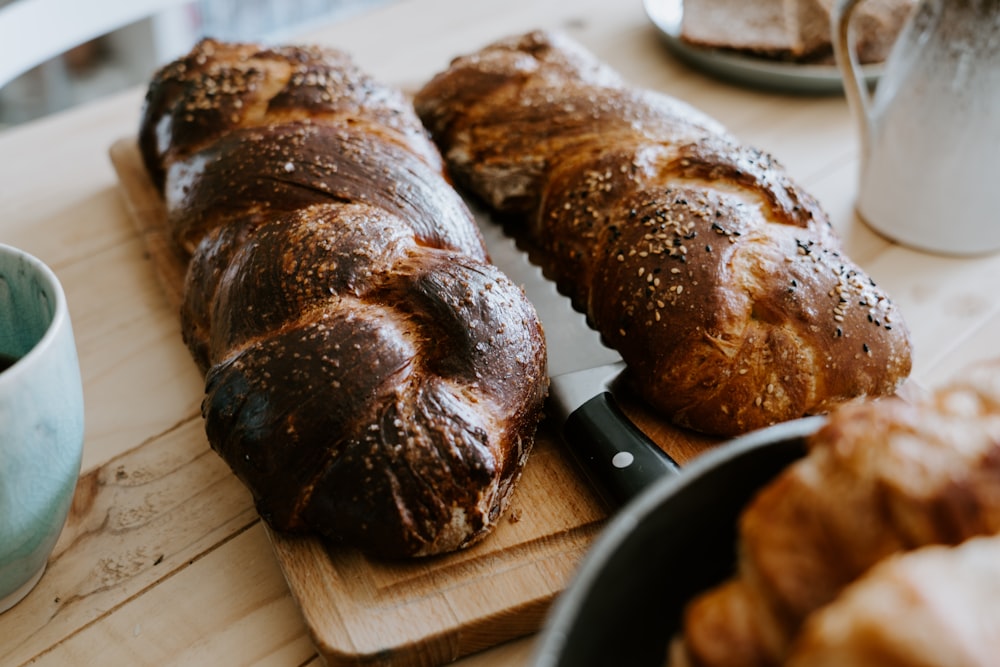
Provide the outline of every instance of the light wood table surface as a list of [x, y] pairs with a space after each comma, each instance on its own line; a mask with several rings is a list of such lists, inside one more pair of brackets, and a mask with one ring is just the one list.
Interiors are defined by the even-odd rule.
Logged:
[[[85, 383], [86, 437], [83, 470], [71, 518], [40, 584], [21, 604], [0, 617], [0, 664], [203, 665], [299, 665], [320, 663], [248, 495], [207, 447], [199, 414], [203, 383], [181, 340], [177, 314], [168, 307], [123, 202], [107, 151], [116, 140], [136, 133], [143, 90], [136, 89], [0, 134], [0, 240], [31, 252], [52, 266], [66, 288]], [[992, 357], [1000, 332], [1000, 256], [956, 259], [911, 251], [880, 238], [853, 215], [858, 157], [857, 135], [843, 97], [780, 95], [722, 83], [681, 65], [664, 48], [638, 1], [580, 0], [406, 0], [303, 35], [298, 41], [320, 42], [350, 51], [363, 67], [383, 81], [413, 90], [456, 56], [501, 37], [535, 28], [562, 28], [635, 83], [678, 96], [720, 120], [738, 137], [775, 155], [830, 213], [848, 251], [897, 301], [912, 331], [916, 352], [913, 378], [933, 388], [969, 364]], [[458, 661], [464, 667], [516, 665], [527, 663], [536, 639], [528, 636]], [[143, 485], [143, 476], [151, 466], [174, 468], [210, 494], [196, 503], [183, 503], [184, 484]], [[170, 459], [150, 460], [150, 443], [175, 442]]]

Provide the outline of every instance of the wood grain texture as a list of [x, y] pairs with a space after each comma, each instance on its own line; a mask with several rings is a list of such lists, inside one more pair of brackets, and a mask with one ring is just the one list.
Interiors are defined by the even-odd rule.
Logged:
[[[249, 496], [220, 460], [207, 447], [200, 420], [193, 415], [172, 430], [80, 476], [68, 520], [43, 577], [29, 599], [3, 616], [3, 639], [0, 643], [0, 664], [19, 664], [35, 657], [41, 647], [57, 645], [68, 636], [87, 635], [88, 626], [108, 612], [186, 569], [193, 561], [259, 522]], [[51, 664], [103, 664], [86, 660], [60, 660], [50, 654]], [[133, 616], [133, 624], [150, 616]], [[155, 662], [135, 661], [130, 664], [160, 664]], [[100, 642], [87, 642], [97, 648]]]
[[[439, 665], [538, 630], [553, 599], [567, 586], [579, 561], [608, 516], [608, 510], [575, 467], [545, 421], [505, 519], [488, 538], [469, 549], [445, 556], [402, 562], [376, 561], [352, 550], [334, 548], [315, 538], [267, 530], [272, 548], [317, 649], [328, 665], [374, 665], [395, 666]], [[184, 265], [166, 229], [165, 212], [158, 194], [146, 176], [134, 139], [122, 139], [113, 145], [110, 152], [131, 216], [169, 303], [176, 309], [181, 302]], [[716, 442], [673, 429], [646, 412], [635, 398], [623, 392], [618, 395], [625, 411], [681, 463]]]
[[[258, 665], [318, 667], [322, 662], [248, 495], [209, 450], [198, 413], [202, 381], [182, 341], [176, 311], [168, 305], [122, 194], [121, 182], [108, 157], [108, 147], [136, 126], [145, 88], [138, 86], [44, 120], [0, 131], [0, 241], [31, 251], [55, 269], [67, 292], [84, 380], [87, 422], [82, 498], [96, 489], [96, 500], [79, 505], [39, 586], [18, 606], [0, 616], [0, 665], [44, 667], [89, 664], [136, 667]], [[684, 99], [723, 122], [736, 135], [775, 154], [827, 208], [849, 252], [899, 303], [915, 336], [915, 378], [932, 388], [969, 366], [995, 357], [1000, 329], [1000, 302], [994, 293], [1000, 274], [1000, 254], [960, 259], [914, 252], [880, 237], [853, 215], [853, 199], [858, 176], [857, 129], [841, 97], [777, 95], [716, 81], [670, 57], [639, 3], [542, 0], [413, 0], [390, 3], [342, 22], [315, 24], [295, 39], [345, 49], [378, 78], [418, 87], [453, 58], [501, 37], [536, 28], [564, 28], [631, 81]], [[530, 635], [460, 659], [455, 667], [525, 667], [537, 642]], [[493, 634], [511, 634], [505, 617], [480, 626], [475, 643], [493, 642]], [[113, 506], [145, 519], [124, 524], [111, 519]], [[129, 481], [117, 480], [120, 465]]]

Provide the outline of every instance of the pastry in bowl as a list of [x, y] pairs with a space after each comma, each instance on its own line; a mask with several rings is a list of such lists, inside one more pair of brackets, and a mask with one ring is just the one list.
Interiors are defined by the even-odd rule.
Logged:
[[1000, 536], [972, 538], [957, 547], [941, 546], [927, 547], [889, 558], [844, 590], [837, 600], [812, 615], [805, 624], [785, 664], [789, 667], [988, 667], [996, 664], [1000, 651]]
[[[807, 440], [808, 454], [764, 487], [744, 510], [739, 521], [738, 561], [735, 575], [692, 600], [685, 609], [682, 631], [671, 646], [671, 666], [723, 667], [782, 665], [794, 654], [821, 641], [830, 642], [843, 618], [860, 605], [850, 600], [871, 598], [879, 593], [853, 593], [841, 600], [843, 592], [880, 563], [898, 555], [935, 545], [959, 545], [969, 539], [1000, 534], [1000, 364], [994, 363], [975, 369], [960, 380], [924, 398], [908, 401], [893, 399], [853, 404], [833, 411], [824, 427]], [[826, 617], [815, 613], [833, 604], [839, 606]], [[880, 623], [896, 624], [894, 615], [880, 616]], [[872, 633], [858, 631], [850, 636], [859, 639]], [[963, 664], [956, 658], [952, 663], [899, 663], [903, 664]], [[953, 596], [966, 595], [958, 587]]]

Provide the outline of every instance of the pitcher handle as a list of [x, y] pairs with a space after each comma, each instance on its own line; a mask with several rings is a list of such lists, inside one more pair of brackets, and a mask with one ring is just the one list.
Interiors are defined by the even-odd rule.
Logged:
[[855, 116], [860, 132], [862, 154], [867, 154], [871, 133], [871, 98], [857, 56], [855, 45], [850, 39], [850, 21], [855, 9], [862, 0], [837, 0], [833, 8], [831, 23], [833, 33], [832, 38], [836, 62], [841, 72], [845, 94], [848, 104]]

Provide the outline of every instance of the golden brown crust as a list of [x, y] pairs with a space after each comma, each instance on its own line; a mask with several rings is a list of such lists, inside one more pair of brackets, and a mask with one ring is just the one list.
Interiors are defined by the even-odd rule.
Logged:
[[440, 158], [405, 98], [362, 74], [343, 53], [313, 48], [270, 48], [205, 40], [187, 56], [161, 69], [150, 85], [140, 135], [145, 161], [163, 191], [174, 238], [189, 260], [181, 317], [185, 341], [206, 375], [205, 420], [210, 443], [252, 492], [259, 512], [275, 529], [315, 531], [332, 541], [389, 557], [436, 554], [470, 545], [489, 532], [504, 511], [531, 448], [547, 387], [544, 340], [538, 318], [523, 292], [491, 264], [468, 208], [442, 175]]
[[685, 611], [683, 639], [690, 664], [703, 666], [780, 665], [810, 615], [837, 599], [842, 590], [888, 557], [932, 545], [956, 545], [973, 537], [1000, 534], [1000, 384], [997, 364], [971, 372], [967, 377], [929, 397], [911, 403], [893, 399], [844, 406], [833, 412], [827, 424], [808, 441], [809, 453], [762, 490], [740, 517], [738, 573], [734, 578], [696, 598]]
[[615, 74], [560, 35], [537, 32], [492, 44], [479, 52], [457, 59], [416, 95], [417, 110], [440, 146], [455, 179], [499, 212], [517, 217], [546, 271], [627, 362], [636, 391], [677, 424], [713, 434], [732, 435], [811, 413], [821, 413], [846, 400], [892, 394], [911, 371], [909, 332], [890, 300], [844, 253], [822, 208], [767, 154], [737, 142], [718, 123], [685, 104], [664, 95], [627, 86]]
[[199, 150], [233, 129], [265, 126], [283, 122], [308, 121], [348, 125], [365, 124], [382, 137], [403, 144], [437, 168], [441, 160], [413, 113], [400, 112], [408, 106], [400, 92], [379, 84], [361, 70], [341, 51], [309, 46], [267, 47], [255, 44], [233, 44], [204, 39], [188, 54], [165, 66], [155, 75], [145, 97], [140, 142], [146, 165], [158, 185], [163, 186], [165, 166]]
[[1000, 614], [1000, 536], [972, 538], [958, 547], [940, 546], [926, 547], [887, 559], [845, 590], [836, 601], [814, 614], [808, 619], [785, 664], [794, 667], [950, 667], [958, 665], [969, 667], [987, 667], [995, 664], [1000, 651], [1000, 633], [996, 633], [996, 620]]

